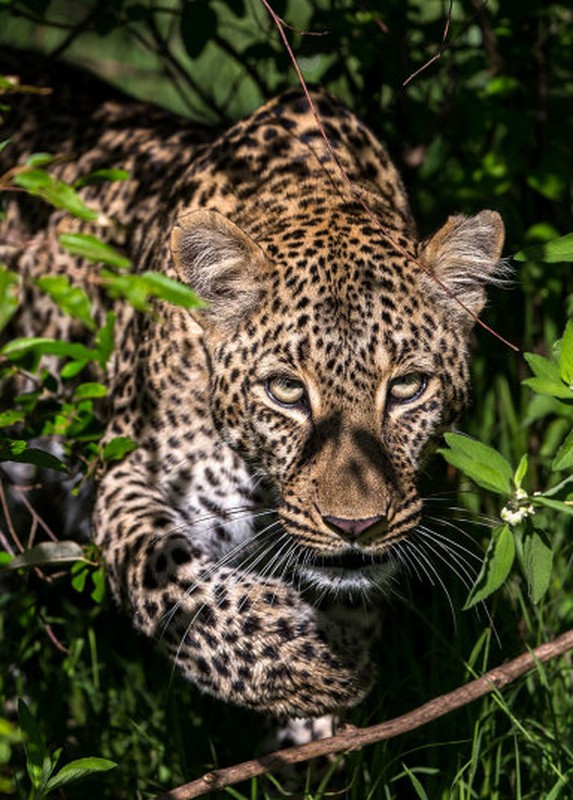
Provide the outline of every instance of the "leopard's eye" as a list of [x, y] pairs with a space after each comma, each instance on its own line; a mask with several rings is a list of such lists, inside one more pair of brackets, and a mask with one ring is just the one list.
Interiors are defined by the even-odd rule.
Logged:
[[295, 406], [306, 398], [306, 391], [302, 382], [287, 377], [277, 376], [268, 380], [266, 385], [267, 391], [271, 398], [278, 403], [285, 406]]
[[389, 396], [391, 400], [397, 403], [407, 403], [416, 399], [422, 394], [426, 387], [427, 383], [427, 377], [422, 373], [418, 372], [414, 372], [397, 378], [390, 383], [389, 390]]

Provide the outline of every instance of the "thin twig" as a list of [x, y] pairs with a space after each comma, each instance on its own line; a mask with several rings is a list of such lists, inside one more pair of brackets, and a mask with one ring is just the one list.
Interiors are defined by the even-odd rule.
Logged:
[[274, 752], [227, 768], [211, 771], [199, 779], [157, 796], [154, 800], [189, 800], [263, 774], [272, 770], [318, 757], [357, 750], [365, 746], [379, 742], [416, 729], [474, 701], [479, 698], [500, 690], [536, 667], [564, 654], [573, 648], [573, 628], [560, 636], [491, 670], [481, 677], [446, 694], [439, 696], [410, 712], [386, 722], [364, 728], [347, 730], [335, 736]]
[[402, 84], [403, 88], [414, 79], [420, 73], [428, 68], [431, 64], [440, 59], [445, 50], [449, 48], [452, 45], [447, 43], [447, 38], [451, 22], [452, 9], [453, 5], [453, 0], [450, 0], [448, 11], [446, 17], [446, 21], [440, 45], [436, 54], [407, 78]]
[[[420, 74], [421, 72], [426, 70], [431, 64], [440, 59], [444, 52], [450, 49], [458, 38], [465, 32], [476, 19], [481, 20], [482, 14], [489, 0], [471, 0], [472, 4], [476, 10], [465, 26], [448, 42], [446, 41], [451, 23], [451, 17], [453, 4], [453, 0], [450, 1], [444, 32], [437, 53], [403, 81], [402, 86], [404, 87]], [[489, 51], [489, 46], [491, 43], [491, 37], [487, 37], [483, 25], [480, 25], [484, 38], [484, 46], [488, 55], [491, 55]]]

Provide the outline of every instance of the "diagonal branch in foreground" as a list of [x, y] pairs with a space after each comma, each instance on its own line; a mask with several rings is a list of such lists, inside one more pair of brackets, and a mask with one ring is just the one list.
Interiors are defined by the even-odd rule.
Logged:
[[573, 649], [573, 628], [560, 636], [491, 670], [482, 676], [450, 692], [435, 698], [414, 710], [386, 722], [360, 729], [345, 731], [335, 736], [274, 752], [243, 763], [209, 772], [199, 779], [183, 785], [157, 797], [153, 800], [188, 800], [291, 764], [326, 755], [357, 750], [367, 745], [391, 738], [422, 726], [481, 697], [503, 688], [540, 664], [545, 663]]

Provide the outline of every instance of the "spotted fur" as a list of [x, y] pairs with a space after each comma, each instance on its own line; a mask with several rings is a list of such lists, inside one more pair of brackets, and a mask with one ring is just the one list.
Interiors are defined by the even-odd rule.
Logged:
[[[352, 113], [322, 90], [313, 96], [338, 163], [327, 149], [301, 91], [289, 91], [209, 142], [205, 131], [169, 115], [95, 87], [79, 95], [62, 85], [63, 98], [26, 99], [9, 158], [40, 150], [79, 154], [77, 161], [56, 168], [65, 180], [95, 168], [126, 167], [133, 175], [128, 182], [84, 190], [85, 199], [113, 220], [101, 234], [126, 250], [139, 270], [154, 269], [193, 285], [209, 303], [193, 313], [164, 303], [148, 317], [123, 311], [116, 358], [109, 375], [113, 395], [107, 436], [131, 436], [139, 447], [99, 478], [92, 532], [103, 553], [113, 591], [141, 630], [160, 639], [183, 672], [201, 688], [225, 700], [272, 714], [313, 716], [358, 703], [370, 689], [375, 672], [368, 654], [381, 593], [392, 580], [421, 514], [416, 478], [429, 442], [459, 415], [468, 393], [467, 338], [500, 255], [504, 229], [496, 212], [454, 217], [431, 239], [419, 242], [401, 179], [384, 149]], [[27, 273], [66, 272], [87, 286], [105, 311], [87, 266], [57, 249], [56, 234], [79, 224], [30, 200], [14, 196], [8, 204], [2, 258]], [[28, 308], [20, 321], [21, 329], [71, 335], [49, 302], [29, 289]], [[368, 213], [340, 175], [340, 166], [355, 185]]]

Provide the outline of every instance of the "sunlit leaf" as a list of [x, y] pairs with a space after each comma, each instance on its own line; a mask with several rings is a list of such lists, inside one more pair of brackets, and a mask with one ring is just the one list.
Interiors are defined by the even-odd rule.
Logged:
[[130, 260], [117, 251], [114, 247], [89, 234], [74, 233], [76, 234], [61, 234], [58, 238], [59, 243], [72, 254], [80, 256], [97, 263], [101, 263], [121, 269], [128, 268], [131, 264]]
[[36, 281], [37, 285], [50, 296], [62, 311], [72, 317], [80, 320], [90, 329], [95, 329], [95, 324], [91, 316], [91, 305], [89, 297], [83, 289], [77, 286], [71, 286], [68, 276], [58, 275], [39, 277]]
[[148, 309], [148, 303], [150, 296], [187, 308], [200, 307], [205, 305], [189, 287], [160, 273], [148, 271], [141, 274], [116, 274], [102, 269], [101, 277], [112, 296], [124, 296], [136, 310], [144, 311]]
[[123, 181], [129, 179], [130, 175], [128, 171], [121, 169], [100, 169], [81, 177], [75, 181], [74, 186], [76, 188], [80, 188], [86, 185], [96, 184], [108, 181]]
[[102, 369], [104, 369], [114, 349], [115, 345], [114, 331], [116, 316], [113, 312], [108, 312], [106, 318], [106, 322], [98, 331], [95, 338], [95, 348], [97, 355], [97, 361]]
[[179, 306], [187, 308], [200, 307], [206, 305], [196, 294], [196, 293], [183, 283], [172, 279], [162, 273], [156, 272], [146, 271], [141, 276], [144, 280], [150, 294], [161, 299]]
[[55, 157], [51, 154], [47, 153], [33, 153], [26, 161], [26, 165], [33, 167], [38, 167], [45, 166], [53, 162]]
[[450, 449], [440, 449], [439, 451], [447, 461], [459, 469], [483, 488], [505, 495], [510, 494], [510, 487], [513, 475], [512, 467], [504, 457], [492, 448], [470, 437], [454, 433], [446, 433], [444, 438]]
[[91, 398], [94, 399], [103, 397], [107, 395], [108, 391], [107, 387], [101, 383], [93, 382], [87, 382], [78, 385], [74, 390], [73, 399], [75, 401]]
[[0, 332], [13, 316], [18, 307], [18, 294], [20, 282], [19, 276], [15, 273], [7, 269], [0, 263]]
[[23, 337], [8, 342], [0, 351], [5, 356], [11, 359], [16, 359], [21, 357], [32, 350], [36, 350], [43, 355], [53, 355], [61, 357], [68, 357], [75, 360], [84, 360], [88, 361], [93, 359], [94, 355], [93, 351], [81, 344], [40, 337]]
[[515, 544], [513, 535], [508, 525], [504, 525], [495, 529], [483, 562], [482, 567], [474, 585], [471, 590], [465, 605], [463, 609], [468, 609], [485, 599], [502, 586], [509, 574], [515, 558]]
[[559, 355], [559, 365], [560, 377], [573, 392], [573, 321], [570, 320], [567, 324], [562, 338], [560, 342]]
[[533, 505], [541, 506], [553, 509], [553, 510], [573, 516], [573, 501], [562, 501], [539, 495], [535, 495], [530, 498]]
[[514, 260], [519, 261], [538, 261], [550, 263], [556, 262], [573, 261], [573, 232], [548, 242], [534, 244], [520, 251], [513, 256]]
[[72, 187], [62, 182], [40, 169], [32, 169], [16, 173], [13, 178], [13, 183], [24, 189], [29, 193], [39, 197], [57, 208], [66, 210], [74, 216], [87, 221], [96, 221], [100, 214], [87, 206]]
[[11, 426], [25, 419], [25, 412], [13, 409], [9, 409], [4, 412], [0, 412], [0, 428]]
[[567, 437], [557, 452], [553, 461], [552, 466], [552, 470], [573, 469], [573, 429]]
[[104, 461], [110, 461], [121, 460], [126, 455], [139, 447], [130, 437], [115, 437], [105, 444], [102, 455]]
[[525, 353], [524, 356], [527, 362], [534, 373], [535, 377], [525, 379], [522, 383], [538, 393], [551, 396], [556, 398], [569, 400], [573, 398], [573, 390], [563, 381], [558, 364], [551, 360], [537, 354]]
[[526, 454], [523, 454], [514, 475], [514, 484], [516, 488], [520, 488], [524, 478], [527, 472], [528, 466], [528, 458]]
[[77, 781], [90, 775], [97, 773], [108, 771], [117, 767], [117, 763], [107, 759], [92, 757], [88, 757], [75, 760], [65, 765], [53, 776], [49, 780], [46, 785], [46, 790], [51, 792], [71, 782]]

